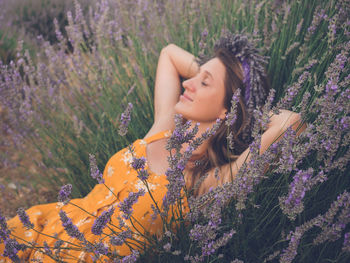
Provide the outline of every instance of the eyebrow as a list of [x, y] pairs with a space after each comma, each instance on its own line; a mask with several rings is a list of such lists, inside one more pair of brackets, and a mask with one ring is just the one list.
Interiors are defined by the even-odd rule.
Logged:
[[[213, 79], [214, 79], [212, 75], [209, 71], [205, 70], [204, 69], [204, 73], [206, 73], [208, 75]], [[201, 67], [200, 70], [201, 72]]]

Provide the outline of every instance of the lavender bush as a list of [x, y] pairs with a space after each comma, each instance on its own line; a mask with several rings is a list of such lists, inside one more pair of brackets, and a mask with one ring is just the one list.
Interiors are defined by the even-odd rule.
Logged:
[[[35, 37], [39, 35], [43, 35], [44, 39], [53, 43], [57, 42], [55, 31], [54, 18], [58, 21], [59, 26], [62, 31], [67, 24], [67, 18], [66, 14], [72, 7], [72, 1], [62, 0], [59, 1], [55, 0], [46, 0], [42, 1], [38, 0], [29, 0], [24, 2], [19, 0], [15, 0], [13, 1], [3, 1], [0, 4], [1, 8], [0, 15], [0, 28], [5, 29], [11, 28], [13, 32], [16, 31], [18, 35], [24, 36]], [[89, 2], [84, 0], [80, 1], [84, 14], [88, 14], [88, 6]]]
[[[100, 179], [98, 166], [102, 167], [111, 155], [131, 141], [144, 135], [152, 121], [152, 90], [158, 53], [165, 43], [174, 42], [197, 55], [206, 54], [223, 29], [251, 32], [251, 36], [270, 58], [268, 70], [275, 93], [271, 92], [265, 108], [253, 112], [258, 120], [253, 129], [254, 142], [250, 146], [250, 161], [243, 165], [233, 182], [213, 189], [199, 198], [192, 197], [184, 188], [183, 169], [192, 152], [216, 127], [204, 134], [197, 140], [192, 140], [197, 129], [189, 130], [189, 123], [182, 124], [179, 115], [176, 120], [176, 128], [166, 147], [177, 151], [169, 160], [169, 168], [166, 174], [169, 181], [168, 192], [161, 204], [154, 204], [154, 216], [160, 215], [166, 230], [162, 239], [146, 235], [147, 248], [140, 253], [136, 250], [128, 257], [120, 258], [112, 253], [101, 243], [91, 244], [84, 238], [66, 215], [62, 214], [61, 219], [68, 233], [78, 238], [81, 249], [91, 253], [97, 258], [104, 256], [122, 262], [253, 262], [346, 262], [350, 261], [349, 246], [350, 190], [349, 139], [350, 120], [349, 57], [349, 2], [307, 1], [220, 1], [211, 3], [179, 0], [166, 2], [156, 1], [139, 1], [135, 3], [127, 1], [98, 1], [87, 16], [83, 16], [78, 2], [75, 2], [75, 12], [67, 14], [66, 39], [56, 27], [57, 46], [41, 40], [43, 52], [38, 54], [38, 63], [33, 63], [30, 56], [19, 48], [17, 59], [8, 65], [1, 64], [1, 80], [0, 85], [1, 103], [8, 110], [12, 122], [5, 127], [7, 131], [13, 133], [19, 147], [24, 137], [30, 137], [43, 156], [42, 168], [53, 170], [52, 180], [72, 184], [62, 188], [59, 195], [60, 202], [69, 203], [71, 188], [73, 197], [86, 194], [95, 182], [89, 175], [89, 167], [94, 178]], [[262, 155], [258, 154], [262, 130], [268, 113], [280, 108], [291, 109], [300, 113], [307, 127], [298, 137], [291, 128]], [[119, 206], [125, 216], [119, 219], [122, 232], [112, 232], [111, 247], [132, 241], [132, 234], [123, 221], [132, 219], [132, 205], [143, 192], [132, 193]], [[10, 238], [5, 220], [0, 217], [0, 237], [7, 245], [6, 255], [16, 259], [16, 251], [24, 248]], [[109, 228], [113, 211], [108, 211], [96, 219], [92, 231], [99, 235]], [[143, 160], [134, 159], [133, 166], [147, 187], [147, 172], [143, 168]], [[183, 213], [181, 203], [187, 197], [190, 213]], [[180, 154], [179, 147], [184, 142], [190, 143], [184, 154]], [[180, 217], [172, 218], [171, 210], [175, 206], [179, 211]], [[21, 209], [20, 214], [28, 227], [32, 225]], [[96, 158], [89, 158], [88, 153], [96, 153]], [[129, 126], [131, 108], [129, 102], [134, 105]], [[50, 254], [50, 248], [46, 248], [45, 254]], [[128, 14], [127, 10], [133, 10], [133, 15]], [[67, 52], [67, 46], [71, 46], [71, 52]]]

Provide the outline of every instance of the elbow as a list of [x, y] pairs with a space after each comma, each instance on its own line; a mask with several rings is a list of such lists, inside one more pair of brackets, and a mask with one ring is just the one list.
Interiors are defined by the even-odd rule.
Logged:
[[296, 131], [296, 134], [299, 135], [305, 130], [307, 126], [305, 122], [303, 122], [300, 114], [298, 113], [293, 113], [290, 119], [290, 125], [287, 126], [291, 126], [294, 131]]
[[174, 48], [175, 44], [171, 43], [166, 46], [162, 48], [161, 53], [162, 54], [163, 53], [168, 54], [170, 50]]

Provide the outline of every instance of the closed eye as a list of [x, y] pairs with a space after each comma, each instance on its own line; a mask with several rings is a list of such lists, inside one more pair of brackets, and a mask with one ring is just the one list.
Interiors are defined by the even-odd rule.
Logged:
[[204, 86], [208, 86], [209, 85], [208, 81], [208, 77], [206, 76], [205, 75], [202, 79], [201, 84]]

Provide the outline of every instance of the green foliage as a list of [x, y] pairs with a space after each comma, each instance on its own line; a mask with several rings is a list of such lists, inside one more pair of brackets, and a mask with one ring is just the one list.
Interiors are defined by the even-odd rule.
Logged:
[[[43, 52], [38, 54], [38, 62], [32, 71], [24, 71], [24, 75], [32, 90], [30, 97], [33, 114], [29, 120], [32, 130], [32, 142], [40, 150], [44, 167], [43, 173], [50, 171], [49, 178], [53, 184], [72, 183], [74, 198], [86, 195], [95, 184], [89, 176], [89, 153], [95, 154], [99, 167], [103, 167], [112, 155], [136, 139], [143, 137], [153, 123], [153, 91], [157, 57], [162, 47], [169, 43], [175, 43], [197, 56], [208, 54], [223, 30], [244, 31], [252, 36], [264, 54], [270, 56], [270, 61], [267, 69], [272, 86], [276, 91], [275, 103], [285, 95], [286, 89], [290, 84], [297, 82], [301, 74], [311, 63], [315, 62], [309, 71], [312, 76], [301, 87], [292, 105], [292, 110], [299, 111], [306, 91], [312, 95], [306, 104], [310, 105], [324, 91], [316, 89], [328, 80], [324, 73], [349, 38], [348, 28], [345, 22], [337, 20], [336, 36], [329, 30], [330, 20], [321, 20], [311, 35], [308, 30], [315, 15], [323, 8], [328, 18], [333, 18], [339, 6], [335, 1], [234, 1], [224, 0], [220, 1], [165, 1], [149, 1], [147, 7], [127, 1], [111, 1], [109, 11], [98, 5], [93, 10], [99, 15], [87, 21], [69, 21], [65, 31], [71, 43], [62, 40], [54, 47], [42, 41]], [[209, 262], [231, 262], [235, 257], [246, 262], [261, 262], [276, 250], [281, 250], [288, 244], [283, 238], [297, 226], [319, 214], [325, 213], [338, 194], [350, 187], [349, 179], [340, 173], [333, 176], [325, 183], [309, 192], [305, 204], [305, 211], [293, 223], [284, 215], [278, 205], [278, 196], [285, 194], [291, 180], [290, 175], [272, 175], [258, 186], [244, 212], [242, 224], [238, 224], [238, 215], [233, 203], [224, 214], [223, 225], [228, 228], [236, 227], [237, 231], [228, 245], [221, 249], [222, 258], [212, 257]], [[302, 240], [296, 262], [346, 262], [350, 257], [340, 251], [342, 240], [311, 247], [312, 239], [318, 232], [313, 230]], [[134, 104], [128, 136], [124, 137], [118, 135], [119, 118], [129, 101]], [[180, 256], [169, 254], [154, 254], [150, 248], [141, 258], [139, 262], [179, 262]], [[182, 225], [176, 234], [178, 243], [172, 243], [175, 249], [182, 250], [192, 245], [188, 237], [189, 227]], [[302, 165], [316, 168], [322, 164], [317, 158], [317, 153], [313, 153]], [[29, 18], [33, 12], [24, 6], [21, 12], [24, 20]], [[305, 113], [304, 118], [311, 122], [316, 116]], [[45, 32], [37, 23], [33, 23], [36, 32]], [[203, 42], [201, 33], [206, 29], [209, 34]], [[44, 21], [44, 28], [52, 32], [53, 28]], [[299, 23], [300, 31], [296, 32]], [[341, 80], [346, 79], [343, 73]], [[30, 65], [28, 58], [25, 63]], [[344, 154], [345, 149], [338, 154]], [[51, 41], [51, 36], [46, 39]]]
[[[4, 1], [0, 4], [2, 9], [0, 15], [2, 23], [1, 28], [11, 28], [13, 31], [20, 32], [22, 36], [28, 36], [35, 39], [37, 36], [42, 35], [44, 39], [51, 43], [55, 43], [57, 42], [53, 20], [56, 18], [59, 26], [62, 31], [68, 23], [67, 18], [67, 12], [72, 9], [72, 5], [73, 1], [63, 0], [28, 0], [24, 1], [18, 0], [13, 0], [11, 1]], [[88, 10], [87, 9], [90, 2], [82, 0], [78, 1], [83, 5], [84, 13], [86, 14]]]
[[8, 63], [15, 58], [16, 40], [17, 39], [12, 38], [7, 36], [6, 33], [1, 30], [0, 31], [0, 57], [1, 61], [4, 61], [4, 63]]

